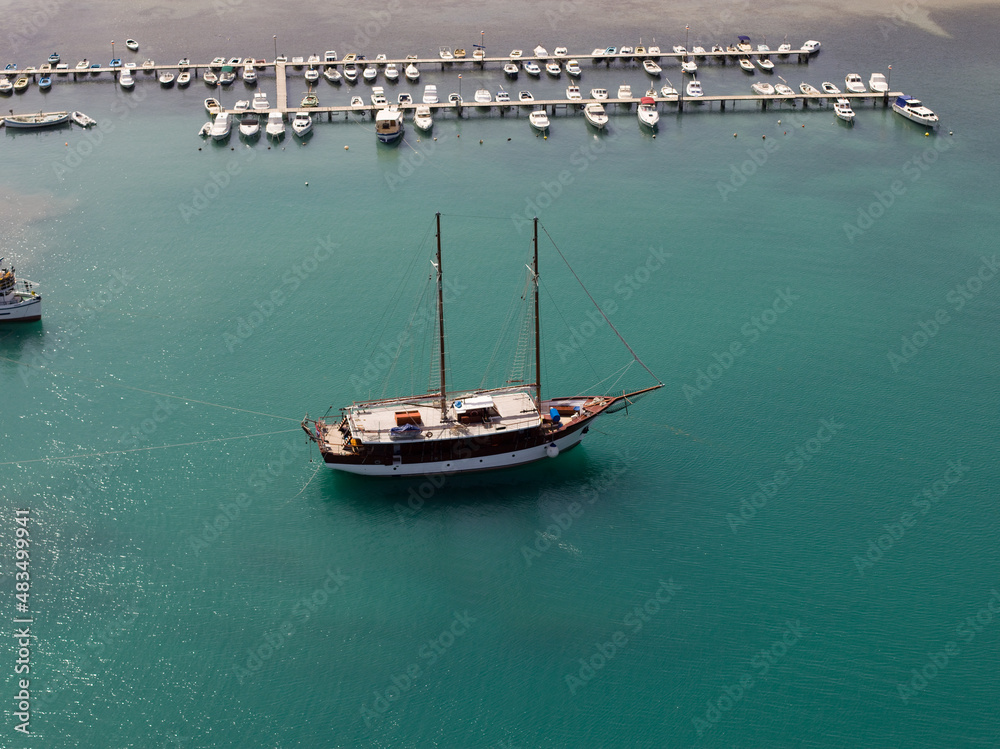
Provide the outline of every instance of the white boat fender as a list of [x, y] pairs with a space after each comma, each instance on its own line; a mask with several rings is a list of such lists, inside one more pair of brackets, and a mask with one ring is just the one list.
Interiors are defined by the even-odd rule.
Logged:
[[545, 447], [545, 451], [548, 458], [554, 458], [558, 456], [559, 452], [559, 447], [555, 443], [551, 443]]

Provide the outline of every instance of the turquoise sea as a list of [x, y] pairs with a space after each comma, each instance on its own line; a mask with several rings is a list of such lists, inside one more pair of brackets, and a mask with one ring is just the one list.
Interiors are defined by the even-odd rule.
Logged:
[[[728, 43], [740, 32], [776, 45], [819, 38], [824, 47], [807, 65], [781, 59], [769, 80], [812, 83], [889, 70], [891, 87], [919, 97], [942, 117], [936, 134], [869, 103], [847, 128], [825, 107], [663, 107], [656, 139], [640, 131], [634, 113], [613, 113], [608, 134], [590, 132], [581, 116], [554, 116], [548, 138], [537, 137], [521, 114], [437, 118], [432, 138], [408, 129], [398, 148], [377, 145], [370, 121], [318, 122], [308, 145], [202, 141], [204, 83], [165, 90], [141, 72], [131, 94], [105, 77], [4, 98], [3, 110], [83, 109], [100, 127], [0, 135], [0, 252], [44, 293], [43, 322], [0, 330], [3, 649], [3, 747], [998, 747], [1000, 584], [997, 435], [1000, 298], [997, 252], [996, 6], [950, 11], [905, 3], [886, 12], [832, 14], [821, 4], [755, 10], [744, 3], [671, 9], [570, 2], [544, 10], [526, 4], [324, 9], [223, 0], [211, 6], [97, 6], [36, 13], [0, 44], [0, 64], [39, 65], [52, 50], [105, 63], [130, 35], [142, 44], [134, 60], [338, 52], [434, 55], [441, 44], [498, 50], [655, 43]], [[524, 470], [435, 481], [367, 481], [323, 470], [298, 421], [381, 391], [377, 331], [401, 332], [431, 258], [433, 214], [443, 221], [451, 382], [474, 388], [511, 298], [520, 292], [535, 214], [630, 344], [666, 386], [624, 413], [603, 418], [579, 450]], [[590, 306], [546, 241], [542, 245], [546, 393], [578, 392], [630, 361], [613, 336], [590, 326]], [[567, 80], [504, 80], [497, 66], [462, 73], [466, 99], [481, 84], [557, 96]], [[707, 93], [744, 93], [762, 75], [706, 63], [698, 74]], [[584, 57], [581, 88], [648, 85], [641, 67], [596, 68]], [[16, 509], [29, 509], [29, 605], [17, 613]], [[392, 376], [404, 387], [427, 382], [426, 350], [407, 348]], [[424, 69], [420, 86], [389, 89], [458, 91], [457, 71]], [[18, 673], [17, 619], [30, 622], [29, 673]], [[28, 679], [30, 738], [21, 733], [20, 679]], [[321, 102], [346, 103], [350, 94], [319, 81]], [[245, 98], [240, 81], [222, 99]], [[257, 88], [275, 93], [271, 74]]]

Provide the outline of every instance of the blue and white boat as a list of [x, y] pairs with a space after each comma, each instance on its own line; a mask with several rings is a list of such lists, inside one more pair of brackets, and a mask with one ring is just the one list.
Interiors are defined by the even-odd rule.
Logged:
[[396, 142], [403, 136], [403, 115], [397, 106], [391, 105], [378, 111], [375, 120], [376, 134], [379, 141], [387, 144]]
[[930, 109], [922, 105], [921, 101], [911, 96], [901, 95], [895, 101], [892, 106], [895, 112], [912, 121], [927, 127], [936, 127], [939, 121], [938, 116]]
[[38, 85], [40, 90], [48, 90], [51, 86], [51, 78], [47, 76], [40, 78]]
[[[30, 281], [17, 281], [15, 277], [15, 271], [13, 267], [8, 269], [0, 267], [0, 323], [9, 322], [30, 322], [40, 320], [41, 316], [41, 301], [42, 297], [35, 292]], [[0, 258], [1, 265], [4, 258]]]
[[61, 60], [59, 53], [54, 52], [48, 56], [48, 62], [53, 65], [60, 63], [60, 58]]

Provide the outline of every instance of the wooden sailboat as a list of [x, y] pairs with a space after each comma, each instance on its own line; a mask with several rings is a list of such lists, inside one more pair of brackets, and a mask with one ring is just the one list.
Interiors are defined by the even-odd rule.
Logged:
[[[302, 428], [317, 445], [327, 468], [369, 476], [407, 476], [449, 474], [513, 467], [556, 456], [578, 445], [599, 416], [624, 409], [639, 397], [664, 385], [654, 376], [656, 384], [633, 392], [542, 398], [538, 273], [538, 219], [534, 219], [534, 257], [528, 270], [533, 299], [535, 382], [511, 384], [503, 387], [456, 392], [447, 390], [440, 214], [436, 214], [437, 250], [433, 265], [436, 276], [437, 306], [436, 334], [439, 359], [439, 381], [436, 392], [356, 403], [340, 409], [340, 419], [303, 419]], [[630, 348], [634, 361], [649, 371]]]

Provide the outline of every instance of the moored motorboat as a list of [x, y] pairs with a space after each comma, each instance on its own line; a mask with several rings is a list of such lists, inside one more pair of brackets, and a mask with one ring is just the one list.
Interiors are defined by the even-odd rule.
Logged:
[[536, 77], [540, 76], [541, 69], [537, 63], [533, 61], [529, 60], [523, 64], [523, 68], [525, 72], [529, 75]]
[[655, 98], [643, 96], [640, 100], [637, 112], [638, 119], [640, 124], [655, 129], [659, 120], [659, 114], [656, 107]]
[[603, 88], [595, 88], [590, 90], [590, 98], [598, 100], [607, 100], [609, 97], [607, 89]]
[[840, 94], [841, 92], [840, 88], [828, 81], [824, 81], [821, 85], [822, 91], [827, 94]]
[[766, 57], [757, 57], [756, 60], [756, 64], [763, 70], [767, 72], [773, 71], [774, 67], [775, 67], [773, 61]]
[[228, 137], [231, 131], [231, 118], [229, 114], [224, 112], [216, 113], [213, 123], [210, 134], [213, 140], [220, 141]]
[[534, 102], [534, 98], [530, 91], [523, 90], [518, 93], [518, 100], [523, 104], [530, 104]]
[[278, 111], [271, 111], [268, 115], [265, 131], [268, 137], [278, 139], [284, 136], [285, 132], [285, 128], [284, 117], [282, 113]]
[[649, 59], [643, 60], [643, 67], [648, 74], [658, 77], [662, 73], [662, 68], [655, 62]]
[[738, 63], [743, 70], [749, 72], [753, 72], [755, 69], [753, 63], [749, 57], [742, 56], [738, 58]]
[[582, 94], [580, 88], [576, 84], [572, 84], [566, 88], [566, 97], [568, 100], [575, 101], [582, 100]]
[[568, 75], [572, 77], [580, 77], [582, 74], [582, 69], [577, 60], [572, 59], [565, 63], [565, 69]]
[[55, 65], [59, 63], [61, 59], [61, 57], [58, 53], [54, 52], [55, 53], [50, 54], [48, 58], [48, 64]]
[[550, 76], [554, 77], [558, 77], [561, 75], [562, 69], [560, 65], [553, 61], [546, 63], [545, 67], [546, 71]]
[[19, 115], [15, 114], [4, 115], [3, 119], [5, 126], [9, 129], [31, 129], [48, 127], [60, 125], [66, 123], [70, 116], [69, 112], [62, 112], [36, 113]]
[[539, 45], [534, 48], [533, 53], [535, 58], [539, 60], [546, 60], [549, 56], [546, 48]]
[[242, 80], [247, 84], [254, 84], [257, 80], [257, 73], [253, 63], [248, 62], [244, 64], [242, 71]]
[[24, 75], [17, 77], [12, 85], [13, 90], [16, 92], [21, 92], [27, 89], [29, 84], [29, 78]]
[[692, 75], [696, 73], [698, 68], [696, 63], [692, 60], [688, 60], [681, 63], [681, 68], [682, 72]]
[[495, 100], [498, 104], [505, 105], [504, 109], [509, 107], [505, 106], [510, 104], [511, 100], [510, 94], [501, 87], [496, 95]]
[[370, 98], [371, 104], [376, 107], [384, 107], [388, 106], [388, 100], [385, 94], [383, 86], [374, 86]]
[[820, 50], [821, 45], [820, 41], [814, 40], [809, 40], [804, 42], [801, 49], [809, 53], [814, 53]]
[[39, 79], [38, 86], [40, 90], [47, 90], [51, 88], [52, 82], [50, 76], [44, 76]]
[[751, 85], [751, 87], [754, 93], [763, 96], [771, 96], [775, 94], [775, 88], [772, 84], [765, 82], [756, 82]]
[[241, 136], [248, 139], [256, 138], [259, 134], [260, 130], [260, 123], [257, 114], [249, 114], [240, 119], [239, 130]]
[[293, 134], [301, 138], [311, 132], [313, 125], [313, 121], [310, 115], [304, 112], [297, 112], [294, 117], [291, 123]]
[[221, 103], [216, 98], [209, 97], [204, 100], [204, 107], [209, 114], [215, 115], [222, 111]]
[[845, 78], [845, 86], [847, 91], [851, 93], [866, 93], [866, 88], [864, 82], [860, 75], [855, 73], [850, 73]]
[[379, 141], [388, 144], [398, 141], [402, 137], [404, 129], [404, 116], [397, 106], [392, 105], [384, 109], [381, 109], [376, 115], [375, 122], [376, 134]]
[[25, 322], [37, 321], [41, 319], [41, 305], [42, 297], [34, 289], [34, 284], [30, 281], [25, 280], [17, 281], [14, 267], [6, 268], [2, 265], [4, 258], [0, 257], [0, 323]]
[[679, 93], [668, 81], [660, 90], [660, 96], [668, 100], [676, 101], [679, 97]]
[[132, 51], [138, 51], [139, 45], [137, 41], [133, 39], [128, 38], [125, 43], [127, 48]]
[[631, 85], [622, 83], [618, 89], [616, 98], [620, 100], [629, 100], [633, 98], [631, 90]]
[[609, 118], [602, 104], [595, 102], [590, 102], [584, 108], [584, 114], [587, 122], [597, 129], [602, 130], [608, 125]]
[[794, 90], [789, 86], [783, 83], [779, 83], [774, 85], [774, 90], [777, 95], [786, 96], [794, 96], [795, 94]]
[[352, 62], [347, 62], [344, 66], [342, 75], [344, 80], [352, 84], [357, 82], [358, 76], [358, 70], [356, 64]]
[[315, 93], [309, 92], [305, 94], [300, 103], [300, 107], [310, 107], [308, 108], [318, 107], [320, 103], [318, 97]]
[[422, 97], [422, 103], [427, 104], [434, 104], [438, 103], [438, 99], [437, 88], [435, 84], [426, 84]]
[[939, 122], [938, 116], [931, 110], [923, 105], [921, 101], [913, 97], [904, 95], [900, 95], [892, 104], [893, 111], [910, 120], [924, 126], [932, 128], [937, 126]]
[[406, 66], [405, 71], [405, 75], [407, 79], [412, 82], [418, 82], [420, 75], [419, 70], [416, 64], [411, 62]]
[[454, 56], [452, 52], [450, 47], [439, 47], [439, 55], [442, 60], [449, 61], [453, 60]]
[[89, 127], [98, 123], [92, 118], [80, 111], [74, 111], [70, 114], [70, 118], [73, 122], [82, 127]]
[[481, 103], [488, 103], [492, 102], [492, 96], [489, 90], [482, 88], [476, 91], [474, 95], [474, 101]]
[[323, 75], [330, 83], [339, 84], [342, 82], [342, 75], [336, 67], [330, 66], [324, 69]]
[[433, 125], [433, 119], [431, 113], [430, 107], [426, 105], [418, 105], [414, 111], [413, 120], [414, 127], [426, 132], [431, 130]]
[[509, 79], [513, 80], [517, 78], [519, 71], [518, 65], [513, 62], [509, 62], [503, 65], [503, 70], [505, 74]]
[[244, 112], [250, 109], [251, 104], [250, 100], [237, 100], [234, 104], [233, 109], [237, 112]]
[[123, 69], [119, 76], [118, 82], [121, 88], [126, 89], [134, 88], [135, 80], [128, 69]]
[[384, 75], [386, 79], [391, 82], [396, 82], [399, 78], [399, 71], [397, 65], [394, 63], [387, 63], [384, 69]]
[[175, 80], [175, 76], [173, 72], [167, 71], [161, 71], [158, 77], [159, 83], [164, 87], [168, 87], [172, 85]]
[[353, 96], [350, 101], [350, 105], [353, 109], [358, 110], [362, 110], [368, 108], [364, 101], [362, 97], [358, 96]]
[[305, 80], [310, 83], [313, 83], [318, 80], [320, 76], [320, 72], [314, 68], [310, 68], [305, 71], [304, 76]]
[[838, 98], [834, 104], [834, 112], [838, 118], [846, 122], [853, 124], [855, 114], [852, 109], [849, 100], [845, 98]]
[[78, 72], [87, 71], [89, 68], [90, 64], [89, 60], [85, 58], [77, 63], [75, 67]]
[[543, 108], [542, 109], [534, 110], [529, 114], [529, 124], [535, 129], [542, 132], [548, 129], [549, 125], [549, 120], [546, 112]]
[[204, 72], [202, 77], [203, 81], [206, 85], [214, 87], [218, 84], [218, 75], [210, 70]]
[[872, 73], [869, 80], [868, 86], [870, 91], [874, 93], [885, 93], [889, 90], [888, 82], [885, 75], [880, 73]]
[[378, 68], [374, 64], [370, 64], [365, 67], [363, 74], [363, 79], [367, 82], [371, 83], [377, 78], [378, 72]]
[[180, 87], [185, 87], [190, 84], [191, 78], [191, 74], [187, 70], [183, 70], [177, 77], [177, 85]]
[[701, 82], [695, 79], [688, 82], [685, 88], [686, 97], [701, 97], [704, 93], [702, 87]]
[[801, 82], [799, 88], [802, 94], [811, 96], [820, 95], [821, 92], [812, 85], [805, 82]]
[[266, 92], [258, 92], [254, 94], [252, 102], [251, 109], [255, 111], [268, 111], [269, 105]]
[[8, 94], [12, 93], [13, 89], [13, 85], [10, 81], [6, 76], [0, 76], [0, 94]]
[[568, 55], [568, 48], [564, 46], [556, 46], [553, 52], [554, 57], [564, 57]]

